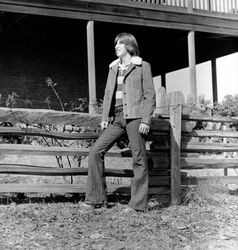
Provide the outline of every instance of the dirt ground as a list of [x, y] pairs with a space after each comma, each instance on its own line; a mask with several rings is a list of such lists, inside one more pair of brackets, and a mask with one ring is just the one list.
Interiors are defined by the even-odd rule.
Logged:
[[[129, 200], [129, 196], [121, 196], [109, 195], [109, 201], [108, 208], [103, 208], [88, 212], [80, 210], [80, 204], [83, 200], [84, 196], [66, 195], [32, 194], [19, 195], [13, 194], [1, 194], [0, 201], [0, 250], [21, 249], [28, 250], [48, 250], [54, 249], [61, 250], [85, 250], [121, 250], [126, 249], [161, 250], [182, 249], [186, 250], [225, 249], [234, 250], [238, 249], [238, 194], [231, 195], [225, 187], [213, 185], [214, 183], [205, 182], [199, 186], [186, 190], [185, 189], [181, 205], [177, 206], [171, 205], [168, 196], [151, 196], [149, 204], [150, 210], [143, 213], [139, 212], [124, 214], [123, 210]], [[52, 179], [40, 177], [2, 176], [0, 181], [36, 183], [36, 181], [48, 183], [54, 181], [59, 183], [65, 181], [62, 177]], [[14, 158], [6, 156], [1, 161], [15, 161], [20, 159], [27, 160], [23, 157]], [[51, 163], [48, 159], [50, 165], [56, 164], [53, 158]], [[41, 165], [40, 158], [36, 161]]]
[[139, 212], [125, 214], [121, 211], [126, 205], [127, 200], [120, 198], [117, 201], [111, 197], [110, 208], [102, 208], [89, 212], [85, 212], [79, 209], [80, 200], [72, 197], [46, 197], [42, 198], [36, 197], [2, 197], [0, 208], [0, 249], [6, 250], [11, 249], [73, 249], [93, 249], [97, 250], [108, 249], [116, 250], [129, 249], [159, 249], [163, 250], [178, 249], [193, 250], [216, 249], [223, 249], [236, 250], [238, 245], [238, 197], [230, 195], [220, 190], [212, 197], [203, 198], [199, 197], [192, 197], [189, 203], [178, 206], [167, 206], [162, 197], [151, 198], [150, 203], [151, 210], [143, 213]]

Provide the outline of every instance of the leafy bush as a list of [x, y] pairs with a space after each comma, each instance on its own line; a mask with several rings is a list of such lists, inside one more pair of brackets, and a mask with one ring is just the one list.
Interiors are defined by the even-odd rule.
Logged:
[[221, 103], [217, 103], [213, 106], [212, 113], [213, 115], [230, 116], [238, 116], [238, 94], [234, 94], [236, 95], [226, 95], [222, 101]]
[[183, 106], [183, 114], [192, 114], [190, 113], [197, 115], [211, 115], [212, 105], [212, 104], [211, 100], [207, 100], [205, 99], [205, 95], [202, 94], [198, 96], [197, 104], [193, 102], [193, 98], [189, 95], [187, 99], [187, 103]]

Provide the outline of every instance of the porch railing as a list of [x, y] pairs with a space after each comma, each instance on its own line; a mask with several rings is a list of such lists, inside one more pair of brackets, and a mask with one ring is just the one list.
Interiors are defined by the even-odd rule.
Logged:
[[[238, 0], [193, 0], [193, 8], [198, 10], [202, 10], [214, 12], [229, 13], [237, 13], [238, 11]], [[155, 4], [172, 6], [184, 8], [187, 8], [188, 4], [188, 0], [131, 0], [129, 1], [139, 2], [147, 4]]]

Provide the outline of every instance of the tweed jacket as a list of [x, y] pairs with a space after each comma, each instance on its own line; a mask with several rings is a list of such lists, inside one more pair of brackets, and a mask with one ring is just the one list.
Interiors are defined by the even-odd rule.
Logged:
[[[144, 61], [140, 57], [136, 56], [132, 58], [130, 66], [126, 70], [124, 78], [122, 87], [123, 97], [123, 113], [124, 119], [142, 118], [141, 123], [150, 124], [153, 113], [155, 106], [155, 93], [153, 81], [150, 64]], [[103, 102], [103, 106], [102, 121], [110, 121], [112, 117], [111, 112], [113, 103], [114, 93], [116, 85], [118, 69], [119, 65], [119, 58], [109, 65], [109, 71], [105, 91]]]

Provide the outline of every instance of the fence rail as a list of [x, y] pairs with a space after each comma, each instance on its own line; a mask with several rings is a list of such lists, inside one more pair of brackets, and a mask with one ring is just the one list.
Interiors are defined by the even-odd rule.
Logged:
[[[238, 0], [193, 0], [193, 8], [197, 10], [202, 10], [215, 12], [228, 13], [237, 13], [238, 11]], [[188, 6], [188, 1], [190, 0], [129, 0], [131, 1], [138, 2], [146, 4], [154, 4], [172, 6], [176, 7], [187, 8]]]

